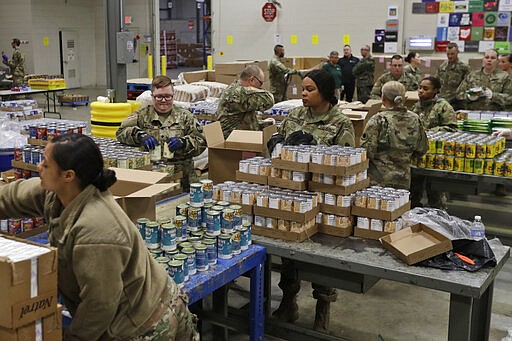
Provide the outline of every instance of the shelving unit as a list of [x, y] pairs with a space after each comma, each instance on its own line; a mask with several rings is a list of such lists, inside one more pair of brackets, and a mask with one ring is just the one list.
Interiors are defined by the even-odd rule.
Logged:
[[160, 34], [160, 54], [161, 56], [165, 55], [167, 62], [167, 69], [173, 69], [177, 68], [178, 64], [177, 52], [178, 52], [177, 44], [176, 35], [175, 31], [170, 31], [162, 30]]

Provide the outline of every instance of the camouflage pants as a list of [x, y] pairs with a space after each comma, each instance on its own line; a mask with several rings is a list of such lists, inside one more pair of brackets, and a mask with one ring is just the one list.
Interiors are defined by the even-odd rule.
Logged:
[[357, 100], [363, 103], [366, 103], [370, 97], [372, 86], [365, 86], [363, 87], [357, 87]]
[[142, 335], [132, 338], [128, 341], [200, 341], [200, 336], [196, 329], [197, 317], [189, 311], [187, 306], [188, 298], [174, 282], [169, 279], [167, 284], [169, 292], [167, 302], [160, 302], [165, 311], [159, 320], [154, 323], [149, 330], [145, 331]]
[[414, 175], [411, 179], [411, 203], [412, 207], [422, 207], [421, 201], [423, 196], [424, 191], [426, 191], [428, 202], [428, 207], [436, 208], [441, 209], [447, 211], [447, 193], [437, 191], [432, 189], [432, 185], [428, 177], [420, 175]]
[[13, 76], [13, 80], [12, 87], [18, 87], [24, 84], [24, 78], [22, 75], [21, 77], [17, 76]]

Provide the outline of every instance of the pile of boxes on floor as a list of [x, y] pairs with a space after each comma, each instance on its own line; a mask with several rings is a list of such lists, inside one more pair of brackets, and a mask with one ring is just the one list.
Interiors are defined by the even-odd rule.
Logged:
[[146, 218], [137, 218], [137, 226], [150, 252], [155, 258], [168, 272], [177, 284], [182, 285], [192, 276], [198, 274], [204, 274], [208, 277], [210, 267], [215, 267], [217, 263], [230, 259], [248, 249], [252, 243], [251, 224], [242, 220], [242, 207], [225, 201], [220, 201], [218, 195], [214, 197], [213, 182], [207, 178], [198, 183], [191, 183], [190, 188], [190, 202], [176, 205], [176, 212], [175, 217], [161, 218], [156, 221], [151, 221]]
[[57, 341], [62, 339], [61, 314], [61, 308], [57, 303], [57, 252], [55, 248], [48, 247], [7, 236], [0, 236], [0, 340], [5, 341], [34, 340]]

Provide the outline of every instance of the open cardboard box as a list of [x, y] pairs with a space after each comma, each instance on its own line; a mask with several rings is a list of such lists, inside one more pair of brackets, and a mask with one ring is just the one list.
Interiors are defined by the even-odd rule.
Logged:
[[403, 229], [380, 238], [380, 241], [384, 248], [390, 251], [409, 265], [415, 264], [422, 261], [438, 255], [450, 250], [453, 248], [450, 239], [423, 224], [420, 223]]
[[215, 183], [219, 183], [230, 180], [235, 180], [236, 176], [236, 171], [239, 167], [239, 161], [259, 155], [268, 156], [268, 152], [266, 144], [272, 135], [278, 128], [274, 125], [267, 127], [260, 131], [234, 130], [225, 141], [221, 127], [220, 122], [216, 121], [203, 127], [204, 134], [206, 138], [208, 149], [209, 173], [209, 178]]
[[318, 232], [323, 234], [335, 236], [340, 237], [347, 237], [351, 236], [353, 231], [353, 227], [352, 225], [345, 227], [339, 227], [322, 224], [317, 224]]
[[152, 220], [156, 220], [156, 213], [155, 206], [161, 201], [176, 195], [180, 191], [178, 183], [169, 182], [170, 176], [165, 173], [139, 170], [116, 168], [112, 168], [116, 173], [117, 180], [110, 189], [116, 200], [133, 222], [139, 218], [144, 217]]

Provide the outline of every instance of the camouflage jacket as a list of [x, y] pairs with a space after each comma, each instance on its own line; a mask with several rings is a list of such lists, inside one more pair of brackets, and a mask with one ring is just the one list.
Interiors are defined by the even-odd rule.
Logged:
[[[462, 82], [457, 90], [457, 99], [465, 101], [466, 108], [472, 110], [506, 110], [512, 107], [512, 80], [507, 72], [497, 69], [495, 71], [488, 75], [484, 73], [483, 68], [480, 70], [470, 72]], [[476, 87], [488, 88], [492, 90], [492, 98], [481, 97], [474, 101], [470, 101], [467, 96], [466, 91]]]
[[274, 105], [273, 95], [266, 90], [243, 86], [237, 81], [226, 88], [220, 99], [217, 113], [225, 137], [229, 136], [232, 131], [236, 129], [253, 130], [258, 130], [261, 128], [257, 118], [257, 111], [264, 111], [270, 108]]
[[190, 161], [193, 156], [197, 156], [204, 150], [206, 145], [204, 136], [202, 132], [202, 127], [193, 115], [189, 111], [174, 105], [172, 111], [164, 118], [159, 116], [152, 105], [134, 112], [130, 115], [122, 122], [120, 127], [116, 133], [117, 140], [122, 143], [138, 146], [140, 143], [137, 138], [137, 133], [143, 131], [155, 137], [161, 145], [169, 141], [171, 137], [180, 137], [185, 140], [185, 144], [184, 148], [175, 152], [171, 162], [178, 162], [186, 160]]
[[423, 78], [423, 74], [420, 69], [410, 64], [409, 64], [404, 67], [404, 73], [408, 73], [414, 77], [417, 80], [418, 84], [422, 82], [421, 81]]
[[303, 131], [311, 134], [316, 138], [317, 144], [332, 145], [351, 146], [355, 146], [355, 135], [353, 125], [349, 118], [342, 113], [342, 109], [336, 105], [325, 113], [317, 116], [313, 116], [310, 109], [302, 106], [292, 109], [287, 117], [283, 122], [279, 128], [279, 133], [285, 137], [296, 131]]
[[457, 90], [458, 87], [471, 70], [470, 66], [458, 60], [455, 63], [451, 64], [447, 61], [444, 61], [440, 66], [437, 71], [437, 76], [441, 82], [441, 89], [439, 95], [445, 99], [450, 102], [456, 98]]
[[413, 107], [412, 111], [418, 114], [425, 130], [444, 131], [448, 131], [450, 132], [457, 131], [457, 123], [455, 111], [451, 105], [443, 98], [436, 98], [426, 101], [418, 101]]
[[14, 77], [23, 77], [25, 76], [24, 63], [24, 58], [22, 54], [20, 49], [18, 47], [14, 49], [14, 50], [12, 58], [8, 61], [8, 66], [10, 67], [12, 76]]
[[366, 148], [370, 163], [368, 173], [372, 184], [378, 184], [382, 186], [390, 186], [396, 188], [410, 189], [410, 165], [411, 155], [420, 156], [426, 153], [428, 146], [428, 141], [420, 120], [417, 114], [402, 108], [384, 110], [371, 117], [366, 126], [361, 139], [361, 147]]
[[374, 84], [375, 62], [374, 58], [371, 55], [365, 58], [361, 58], [359, 62], [353, 67], [352, 72], [355, 77], [357, 86], [360, 87], [371, 86]]
[[285, 74], [299, 74], [301, 73], [297, 70], [286, 67], [282, 62], [280, 58], [274, 55], [270, 61], [269, 66], [270, 91], [274, 96], [274, 101], [277, 103], [286, 100], [286, 89]]
[[[375, 83], [372, 90], [371, 95], [371, 99], [381, 99], [382, 93], [382, 86], [386, 83], [390, 81], [395, 81], [390, 71], [388, 71], [379, 77]], [[418, 90], [419, 85], [417, 79], [409, 73], [404, 72], [398, 81], [404, 85], [407, 91], [413, 91]]]

